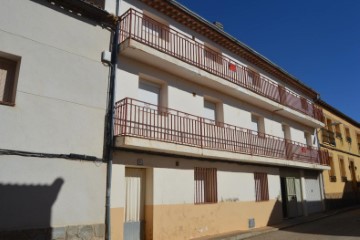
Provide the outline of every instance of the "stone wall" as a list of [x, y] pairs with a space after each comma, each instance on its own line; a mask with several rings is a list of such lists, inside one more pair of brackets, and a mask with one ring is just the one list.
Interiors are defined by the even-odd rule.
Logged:
[[105, 224], [96, 224], [94, 225], [84, 225], [61, 227], [56, 228], [36, 229], [20, 230], [8, 231], [0, 232], [0, 239], [3, 240], [64, 240], [103, 240], [105, 236]]

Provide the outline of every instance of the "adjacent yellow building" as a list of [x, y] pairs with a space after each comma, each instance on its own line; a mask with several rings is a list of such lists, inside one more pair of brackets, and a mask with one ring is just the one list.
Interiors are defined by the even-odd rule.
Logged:
[[323, 175], [324, 179], [325, 198], [328, 208], [342, 207], [359, 202], [360, 172], [360, 123], [347, 116], [328, 104], [320, 100], [319, 104], [323, 109], [325, 118], [324, 119], [325, 127], [319, 130], [318, 131], [320, 146], [320, 148], [329, 150], [331, 170], [325, 171]]

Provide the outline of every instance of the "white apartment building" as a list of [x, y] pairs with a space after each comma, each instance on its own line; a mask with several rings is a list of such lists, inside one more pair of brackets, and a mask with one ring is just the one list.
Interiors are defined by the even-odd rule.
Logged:
[[[115, 240], [146, 239], [192, 239], [215, 234], [260, 227], [278, 223], [285, 219], [323, 211], [323, 192], [322, 171], [329, 169], [327, 153], [319, 150], [316, 135], [317, 129], [324, 126], [322, 112], [314, 103], [317, 93], [271, 62], [222, 30], [220, 25], [214, 25], [172, 0], [5, 0], [0, 9], [0, 239], [104, 239], [107, 177], [111, 177], [111, 238]], [[116, 5], [120, 14], [120, 35], [115, 90], [114, 131], [111, 172], [104, 161], [105, 129], [105, 115], [110, 89], [109, 85], [110, 67], [101, 62], [101, 52], [111, 49], [112, 33], [108, 28], [116, 19], [107, 12], [116, 13]]]
[[109, 49], [111, 33], [106, 26], [108, 14], [95, 6], [79, 1], [52, 1], [7, 0], [1, 1], [0, 14], [0, 173], [0, 239], [72, 239], [76, 237], [91, 236], [95, 239], [104, 238], [106, 166], [103, 162], [104, 128], [109, 70], [109, 66], [104, 66], [101, 61], [101, 51]]
[[[315, 132], [322, 126], [322, 111], [313, 103], [318, 97], [317, 93], [271, 62], [222, 30], [219, 26], [209, 22], [172, 0], [122, 0], [120, 4], [120, 34], [116, 88], [115, 127], [115, 148], [113, 154], [111, 209], [111, 227], [112, 239], [193, 239], [204, 236], [266, 226], [280, 222], [285, 219], [323, 211], [323, 187], [321, 171], [328, 169], [327, 153], [319, 151]], [[106, 10], [114, 12], [114, 2], [106, 1]]]

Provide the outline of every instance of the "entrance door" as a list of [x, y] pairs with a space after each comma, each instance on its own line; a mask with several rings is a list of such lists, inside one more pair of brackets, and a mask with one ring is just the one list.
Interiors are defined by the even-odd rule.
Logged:
[[298, 209], [297, 198], [295, 180], [295, 178], [291, 177], [287, 177], [286, 180], [287, 204], [287, 210], [288, 216], [289, 218], [296, 217], [299, 215]]
[[124, 237], [124, 240], [144, 240], [144, 220], [145, 190], [145, 169], [130, 168], [126, 168], [125, 173], [125, 185], [126, 190], [125, 209]]

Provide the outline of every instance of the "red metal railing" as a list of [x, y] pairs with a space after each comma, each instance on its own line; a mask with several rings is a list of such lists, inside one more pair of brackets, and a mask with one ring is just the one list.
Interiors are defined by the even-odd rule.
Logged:
[[233, 152], [284, 159], [328, 165], [328, 160], [327, 153], [320, 151], [316, 148], [292, 141], [247, 129], [227, 124], [214, 121], [175, 110], [154, 105], [130, 98], [126, 98], [116, 103], [115, 135], [120, 136], [131, 136], [185, 145], [202, 148]]
[[147, 45], [197, 67], [220, 77], [263, 96], [310, 116], [322, 122], [323, 116], [322, 110], [308, 100], [250, 69], [219, 53], [190, 37], [156, 21], [133, 9], [131, 9], [121, 16], [120, 37], [120, 43], [130, 38]]

